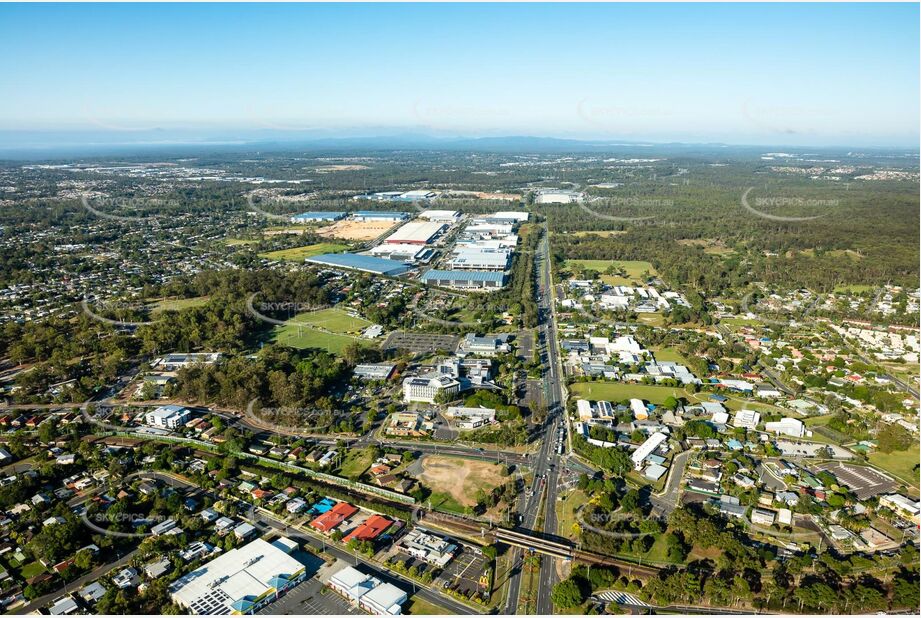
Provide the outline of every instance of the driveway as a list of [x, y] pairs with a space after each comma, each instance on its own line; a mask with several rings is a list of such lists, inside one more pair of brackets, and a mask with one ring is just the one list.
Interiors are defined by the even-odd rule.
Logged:
[[650, 500], [653, 505], [653, 513], [657, 515], [662, 515], [667, 517], [677, 507], [680, 496], [680, 485], [688, 459], [691, 455], [691, 451], [685, 451], [674, 455], [668, 475], [665, 487], [662, 493], [650, 497]]

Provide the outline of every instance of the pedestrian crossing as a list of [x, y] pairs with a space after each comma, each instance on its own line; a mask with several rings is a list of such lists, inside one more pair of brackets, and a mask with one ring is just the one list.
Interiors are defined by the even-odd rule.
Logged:
[[595, 595], [598, 598], [605, 601], [612, 602], [623, 605], [627, 605], [639, 607], [651, 607], [650, 605], [631, 594], [623, 592], [608, 590], [599, 593]]

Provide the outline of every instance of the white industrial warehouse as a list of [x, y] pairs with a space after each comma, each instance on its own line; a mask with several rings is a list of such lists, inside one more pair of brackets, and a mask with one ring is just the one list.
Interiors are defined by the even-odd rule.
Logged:
[[384, 240], [384, 244], [401, 244], [424, 245], [429, 243], [447, 227], [445, 223], [434, 221], [415, 220], [407, 223], [402, 226]]
[[465, 248], [455, 252], [455, 255], [446, 264], [448, 269], [455, 270], [505, 271], [509, 267], [511, 260], [511, 250], [506, 249], [490, 250], [478, 250], [475, 248]]
[[419, 215], [419, 218], [430, 221], [448, 223], [454, 223], [460, 219], [460, 212], [453, 210], [434, 210], [430, 209], [423, 212]]
[[295, 542], [284, 537], [280, 537], [271, 542], [259, 538], [241, 547], [233, 549], [190, 572], [173, 583], [169, 589], [172, 599], [191, 614], [248, 614], [274, 599], [273, 597], [297, 585], [305, 576], [305, 566], [290, 554], [299, 546]]

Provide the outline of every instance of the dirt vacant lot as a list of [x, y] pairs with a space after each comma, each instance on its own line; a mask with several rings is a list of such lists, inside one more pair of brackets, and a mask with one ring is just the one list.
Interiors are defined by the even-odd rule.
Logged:
[[389, 221], [364, 221], [340, 220], [330, 225], [318, 229], [317, 232], [320, 236], [328, 238], [336, 238], [362, 241], [373, 240], [395, 226], [397, 222]]
[[433, 494], [449, 494], [460, 506], [472, 506], [476, 504], [476, 496], [479, 489], [488, 492], [505, 482], [508, 478], [502, 475], [502, 467], [491, 462], [468, 460], [460, 458], [431, 455], [425, 455], [421, 461], [422, 471], [418, 477], [419, 481], [432, 490]]

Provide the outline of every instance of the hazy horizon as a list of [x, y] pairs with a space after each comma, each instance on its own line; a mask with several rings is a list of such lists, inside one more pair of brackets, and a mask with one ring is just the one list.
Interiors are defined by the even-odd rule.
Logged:
[[849, 151], [866, 152], [889, 152], [912, 155], [921, 151], [917, 145], [878, 145], [759, 143], [733, 143], [713, 141], [649, 140], [633, 140], [574, 138], [545, 135], [440, 135], [408, 130], [397, 130], [366, 133], [359, 131], [289, 132], [251, 130], [204, 132], [155, 129], [148, 131], [124, 131], [92, 132], [76, 130], [68, 131], [0, 131], [0, 159], [51, 159], [78, 156], [154, 155], [160, 152], [172, 150], [184, 152], [218, 151], [237, 152], [255, 149], [278, 152], [297, 150], [357, 150], [364, 149], [423, 150], [482, 150], [513, 153], [538, 152], [662, 152], [679, 149], [689, 152], [699, 152], [723, 148], [733, 154], [748, 150], [755, 152], [793, 152], [802, 154], [810, 151], [842, 153]]

